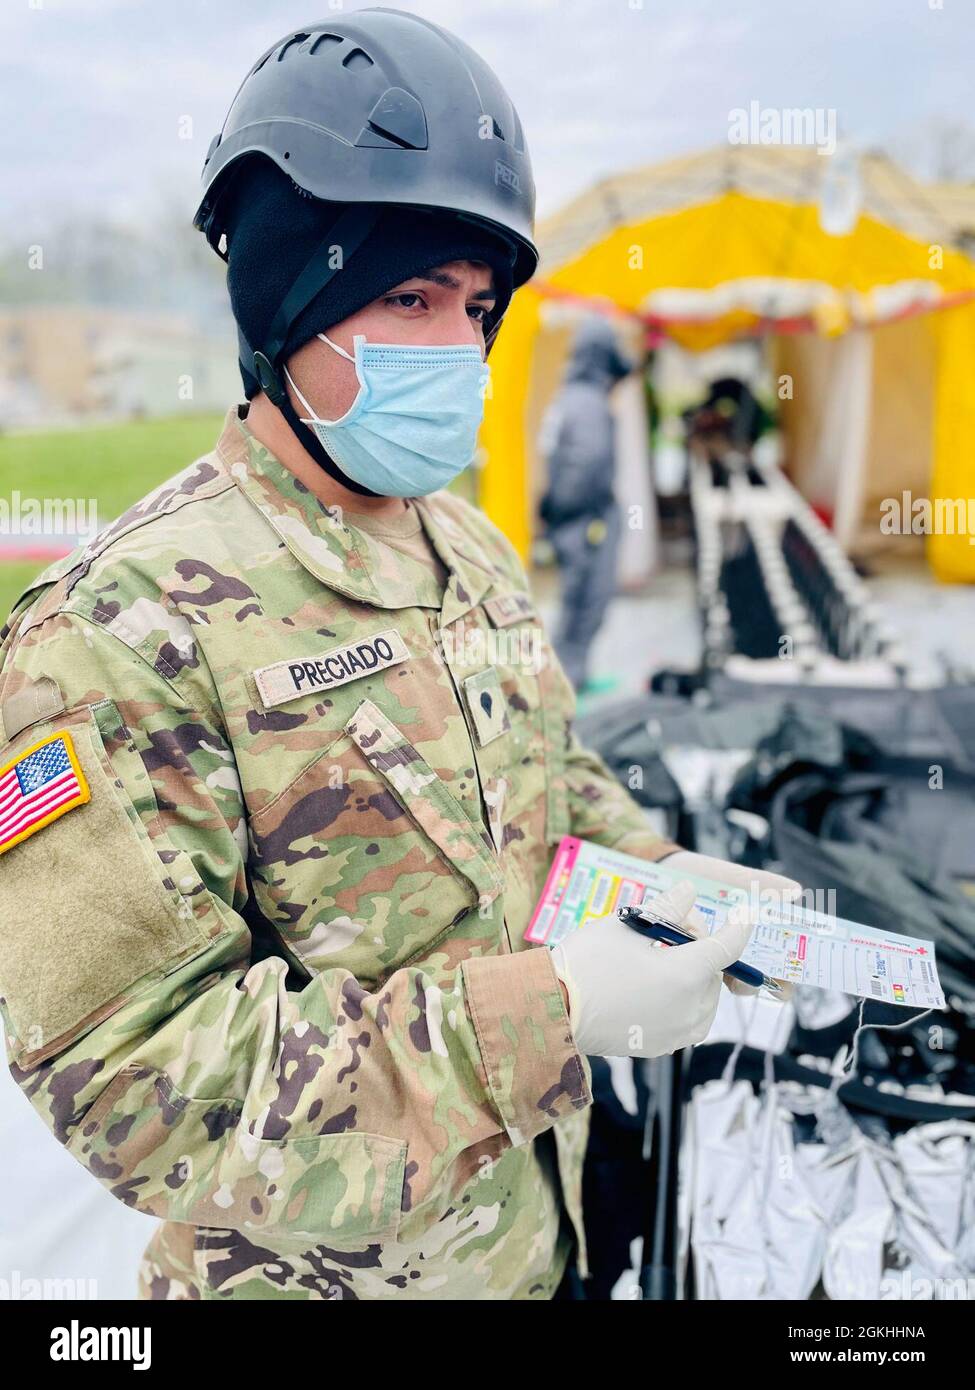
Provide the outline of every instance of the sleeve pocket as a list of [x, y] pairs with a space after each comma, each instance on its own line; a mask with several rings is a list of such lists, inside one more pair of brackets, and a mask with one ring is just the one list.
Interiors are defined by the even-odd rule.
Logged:
[[166, 881], [160, 860], [143, 827], [126, 807], [125, 796], [110, 771], [92, 715], [87, 709], [81, 717], [75, 712], [22, 735], [4, 752], [6, 762], [48, 733], [67, 730], [90, 790], [90, 799], [12, 847], [0, 859], [0, 987], [11, 1055], [17, 1064], [27, 1069], [54, 1055], [118, 1010], [139, 984], [165, 975], [208, 943], [190, 907], [172, 883]]
[[134, 1064], [120, 1073], [90, 1109], [68, 1147], [75, 1157], [101, 1179], [114, 1174], [128, 1203], [144, 1213], [214, 1229], [238, 1229], [258, 1245], [263, 1236], [302, 1245], [326, 1243], [341, 1249], [397, 1237], [406, 1182], [407, 1141], [359, 1131], [265, 1139], [251, 1134], [242, 1118], [240, 1100], [187, 1098], [156, 1068]]
[[257, 1202], [249, 1202], [245, 1230], [259, 1232], [263, 1229], [304, 1242], [324, 1243], [339, 1248], [350, 1248], [367, 1241], [380, 1243], [396, 1239], [401, 1216], [408, 1143], [368, 1133], [352, 1132], [266, 1141], [239, 1132], [225, 1164], [223, 1191], [234, 1188], [233, 1173], [243, 1167], [252, 1176], [244, 1181], [245, 1189], [261, 1191]]

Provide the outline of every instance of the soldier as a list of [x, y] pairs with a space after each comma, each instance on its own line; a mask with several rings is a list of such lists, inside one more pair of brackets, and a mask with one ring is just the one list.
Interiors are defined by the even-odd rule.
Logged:
[[703, 1036], [717, 1003], [722, 968], [741, 952], [748, 923], [668, 953], [607, 922], [605, 938], [569, 943], [559, 961], [521, 939], [555, 844], [567, 831], [652, 858], [676, 850], [651, 834], [639, 809], [571, 733], [572, 692], [541, 633], [520, 563], [506, 539], [472, 507], [439, 488], [470, 462], [481, 408], [486, 352], [512, 290], [533, 272], [531, 172], [516, 112], [486, 64], [447, 33], [412, 16], [376, 9], [284, 37], [251, 70], [209, 155], [198, 224], [226, 256], [248, 406], [231, 410], [217, 446], [35, 582], [14, 607], [0, 647], [0, 982], [11, 1072], [56, 1137], [120, 1201], [162, 1220], [145, 1255], [139, 1290], [147, 1298], [551, 1299], [567, 1270], [585, 1269], [579, 1182], [590, 1097], [586, 1050], [660, 1054]]

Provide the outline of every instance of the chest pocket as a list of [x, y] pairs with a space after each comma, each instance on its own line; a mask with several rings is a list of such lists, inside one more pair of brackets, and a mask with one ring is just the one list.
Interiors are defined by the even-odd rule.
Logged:
[[339, 736], [274, 800], [251, 817], [250, 830], [254, 860], [252, 883], [257, 904], [278, 929], [286, 945], [312, 974], [338, 965], [351, 971], [367, 988], [376, 985], [396, 969], [423, 956], [441, 939], [451, 935], [477, 907], [494, 901], [504, 883], [497, 862], [464, 809], [410, 741], [371, 700], [360, 702]]
[[477, 627], [478, 645], [468, 632], [466, 646], [487, 653], [493, 664], [463, 679], [464, 696], [477, 743], [477, 757], [493, 840], [499, 853], [514, 848], [545, 861], [548, 850], [570, 829], [566, 785], [566, 722], [571, 713], [572, 692], [526, 594], [512, 593], [489, 599], [466, 620]]

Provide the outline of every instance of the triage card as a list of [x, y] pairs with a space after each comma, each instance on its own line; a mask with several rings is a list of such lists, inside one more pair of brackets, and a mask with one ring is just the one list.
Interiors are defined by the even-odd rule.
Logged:
[[[742, 959], [767, 975], [790, 982], [834, 990], [888, 1004], [944, 1009], [945, 1005], [932, 942], [887, 932], [813, 910], [800, 903], [783, 903], [771, 893], [758, 894], [750, 904], [756, 926]], [[544, 889], [524, 936], [529, 942], [553, 946], [590, 918], [607, 916], [619, 907], [650, 900], [680, 880], [691, 880], [697, 894], [696, 905], [710, 932], [720, 925], [733, 905], [750, 899], [749, 889], [732, 887], [619, 852], [567, 835], [559, 844]]]

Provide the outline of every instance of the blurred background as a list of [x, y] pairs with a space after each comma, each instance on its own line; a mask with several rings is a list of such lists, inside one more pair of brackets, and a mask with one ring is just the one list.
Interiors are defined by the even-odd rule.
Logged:
[[[975, 20], [957, 0], [747, 0], [658, 6], [649, 0], [401, 0], [400, 6], [453, 29], [494, 65], [520, 112], [534, 160], [539, 200], [540, 273], [515, 298], [491, 359], [493, 383], [476, 466], [460, 483], [521, 549], [579, 697], [583, 731], [661, 827], [701, 851], [782, 869], [833, 896], [842, 916], [934, 939], [951, 1008], [933, 1041], [928, 1020], [896, 1034], [864, 1033], [853, 1076], [838, 1084], [857, 1015], [853, 999], [814, 992], [770, 1021], [761, 1007], [722, 1015], [688, 1082], [697, 1158], [715, 1148], [756, 1181], [746, 1136], [770, 1114], [801, 1160], [805, 1224], [794, 1213], [729, 1247], [720, 1193], [704, 1177], [682, 1191], [681, 1252], [698, 1297], [881, 1297], [883, 1280], [975, 1282], [975, 984], [975, 790], [972, 639], [975, 530]], [[214, 442], [225, 410], [242, 396], [222, 267], [190, 225], [204, 155], [245, 72], [272, 40], [313, 18], [305, 3], [204, 0], [19, 0], [1, 19], [4, 197], [0, 206], [0, 611], [37, 575]], [[152, 1222], [119, 1207], [56, 1148], [4, 1074], [0, 1086], [4, 1171], [0, 1277], [91, 1279], [99, 1297], [126, 1297]], [[604, 1227], [605, 1284], [625, 1293], [646, 1211], [638, 1142], [655, 1105], [652, 1084], [608, 1067], [589, 1178], [614, 1182], [626, 1211]], [[731, 1057], [739, 1079], [724, 1110], [701, 1103]]]

